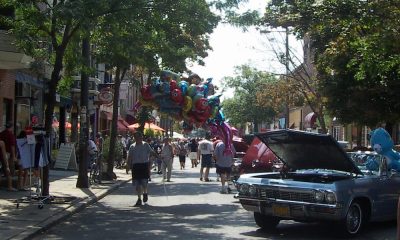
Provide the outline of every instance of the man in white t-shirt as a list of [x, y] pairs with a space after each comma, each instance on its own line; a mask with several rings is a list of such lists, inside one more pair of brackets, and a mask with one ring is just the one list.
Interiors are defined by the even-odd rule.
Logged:
[[[209, 139], [211, 138], [207, 135], [206, 139], [201, 140], [198, 144], [198, 158], [199, 160], [201, 155], [201, 160], [200, 177], [200, 181], [203, 181], [203, 177], [204, 177], [204, 181], [208, 182], [210, 181], [209, 176], [209, 172], [212, 165], [213, 144]], [[203, 174], [204, 168], [205, 168], [204, 176]]]

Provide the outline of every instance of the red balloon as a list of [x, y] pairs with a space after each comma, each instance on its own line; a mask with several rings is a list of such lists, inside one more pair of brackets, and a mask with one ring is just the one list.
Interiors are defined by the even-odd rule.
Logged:
[[152, 100], [153, 98], [152, 94], [151, 93], [151, 87], [148, 85], [146, 85], [141, 88], [141, 93], [144, 100]]
[[208, 102], [206, 98], [201, 98], [195, 102], [195, 107], [197, 111], [204, 111], [206, 110], [208, 106]]
[[178, 88], [177, 82], [175, 80], [171, 80], [170, 83], [170, 89], [171, 91]]
[[183, 102], [183, 98], [181, 90], [178, 88], [177, 88], [171, 91], [171, 99], [175, 102], [181, 103]]

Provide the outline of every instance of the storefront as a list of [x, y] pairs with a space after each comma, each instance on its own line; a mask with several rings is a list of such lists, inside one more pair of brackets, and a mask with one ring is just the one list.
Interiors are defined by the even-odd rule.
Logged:
[[44, 80], [40, 78], [21, 72], [15, 72], [16, 79], [15, 86], [15, 111], [16, 133], [18, 134], [21, 130], [30, 125], [43, 123], [44, 119], [43, 99], [44, 93]]

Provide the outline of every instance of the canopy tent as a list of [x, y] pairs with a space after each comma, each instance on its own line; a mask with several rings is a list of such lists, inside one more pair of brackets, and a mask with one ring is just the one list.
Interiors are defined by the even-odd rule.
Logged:
[[[161, 132], [165, 131], [164, 129], [160, 127], [153, 123], [145, 123], [145, 125], [144, 129], [152, 129], [154, 131], [163, 131]], [[140, 126], [139, 123], [136, 123], [128, 126], [129, 130], [134, 131]]]
[[172, 138], [177, 139], [186, 139], [183, 134], [181, 134], [177, 132], [173, 132]]

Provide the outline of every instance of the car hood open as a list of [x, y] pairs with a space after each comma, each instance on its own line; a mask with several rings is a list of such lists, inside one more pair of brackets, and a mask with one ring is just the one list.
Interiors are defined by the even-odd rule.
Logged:
[[256, 136], [274, 152], [276, 156], [284, 162], [288, 168], [293, 170], [310, 169], [326, 169], [342, 171], [351, 173], [362, 174], [360, 170], [352, 161], [336, 141], [329, 135], [287, 129], [279, 130], [256, 134]]

